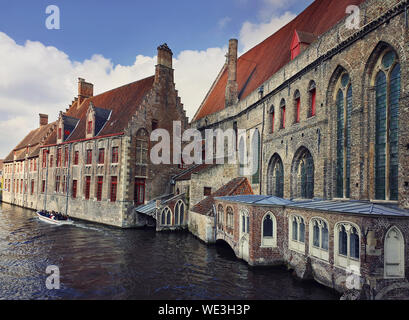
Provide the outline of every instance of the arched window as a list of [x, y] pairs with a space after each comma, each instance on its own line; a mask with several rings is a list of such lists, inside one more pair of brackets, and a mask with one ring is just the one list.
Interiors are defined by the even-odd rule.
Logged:
[[401, 87], [401, 70], [398, 58], [394, 51], [387, 49], [381, 56], [375, 71], [376, 75], [375, 82], [376, 99], [375, 104], [376, 111], [375, 144], [375, 198], [378, 200], [398, 200], [398, 144], [399, 122], [399, 103]]
[[270, 114], [270, 124], [271, 128], [270, 132], [273, 133], [274, 133], [275, 125], [275, 110], [274, 106], [271, 106], [269, 114]]
[[312, 237], [310, 236], [310, 251], [311, 255], [324, 260], [328, 261], [329, 257], [328, 251], [329, 245], [329, 236], [328, 223], [320, 218], [312, 218], [310, 224], [310, 235], [312, 234]]
[[227, 218], [226, 231], [231, 234], [233, 234], [234, 226], [234, 213], [232, 208], [231, 207], [227, 207], [226, 212]]
[[301, 99], [299, 90], [296, 90], [295, 94], [294, 95], [294, 123], [299, 123], [300, 121], [301, 103]]
[[311, 81], [309, 85], [309, 94], [310, 106], [308, 114], [309, 117], [312, 117], [316, 115], [316, 85], [314, 81]]
[[299, 198], [308, 199], [312, 199], [314, 196], [314, 165], [312, 156], [310, 152], [306, 148], [302, 148], [301, 150], [297, 152], [295, 158], [293, 166], [293, 174], [294, 178], [293, 183], [293, 189], [294, 197]]
[[277, 225], [275, 216], [270, 212], [268, 212], [264, 217], [262, 221], [262, 233], [261, 246], [264, 247], [276, 247], [277, 245], [277, 239], [276, 234], [277, 236], [276, 227]]
[[337, 167], [336, 171], [337, 175], [336, 186], [336, 194], [338, 198], [350, 198], [350, 170], [351, 148], [351, 123], [352, 101], [352, 87], [348, 73], [342, 73], [338, 82], [338, 90], [336, 99], [337, 115]]
[[135, 163], [136, 167], [135, 168], [135, 176], [138, 177], [146, 177], [147, 175], [148, 154], [149, 138], [148, 132], [145, 129], [141, 128], [143, 129], [139, 129], [136, 135]]
[[[336, 265], [346, 268], [353, 267], [360, 268], [360, 231], [358, 227], [354, 224], [347, 222], [340, 222], [335, 227], [335, 261]], [[360, 271], [358, 270], [351, 270], [354, 271]]]
[[271, 195], [282, 198], [284, 197], [284, 170], [282, 161], [279, 155], [275, 154], [270, 161], [268, 171], [268, 187], [267, 185], [268, 194]]
[[163, 209], [161, 213], [161, 221], [162, 225], [166, 225], [170, 226], [172, 224], [171, 211], [169, 207], [167, 207]]
[[182, 225], [184, 220], [184, 207], [185, 205], [183, 201], [181, 200], [180, 200], [176, 203], [174, 213], [175, 211], [175, 225]]
[[281, 119], [280, 128], [283, 129], [285, 128], [286, 118], [286, 103], [284, 99], [282, 99], [280, 103]]
[[222, 205], [220, 203], [218, 206], [218, 226], [217, 224], [218, 229], [223, 231], [224, 229], [224, 210]]
[[249, 234], [250, 230], [250, 226], [249, 213], [246, 211], [245, 210], [241, 210], [240, 212], [241, 218], [241, 223], [240, 221], [241, 226], [240, 230], [242, 235], [245, 234]]
[[260, 160], [259, 162], [260, 156], [260, 134], [258, 129], [255, 129], [252, 139], [252, 168], [254, 173], [252, 177], [252, 183], [254, 184], [258, 184], [259, 182], [260, 168]]
[[404, 239], [402, 234], [398, 228], [392, 227], [387, 233], [385, 238], [384, 251], [384, 258], [385, 262], [384, 271], [385, 278], [403, 278], [405, 274], [405, 270], [404, 263], [405, 262], [404, 255]]
[[303, 253], [305, 252], [305, 224], [304, 220], [301, 216], [291, 215], [289, 218], [289, 233], [290, 235], [289, 248], [300, 252]]

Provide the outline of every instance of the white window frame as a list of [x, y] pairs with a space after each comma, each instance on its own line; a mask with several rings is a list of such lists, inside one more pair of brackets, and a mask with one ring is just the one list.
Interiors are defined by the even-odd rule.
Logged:
[[[340, 268], [345, 269], [356, 274], [360, 274], [360, 257], [357, 259], [350, 256], [350, 236], [353, 226], [357, 231], [359, 242], [359, 246], [360, 250], [359, 255], [361, 256], [362, 251], [361, 248], [361, 231], [358, 225], [354, 223], [347, 221], [342, 221], [344, 222], [339, 222], [335, 225], [334, 230], [334, 265]], [[341, 226], [344, 226], [347, 234], [347, 256], [339, 254], [339, 234]]]
[[[329, 261], [329, 238], [330, 232], [329, 223], [324, 219], [320, 217], [314, 217], [310, 219], [309, 226], [309, 251], [310, 255], [316, 258], [318, 258], [322, 260]], [[325, 224], [326, 224], [328, 232], [328, 249], [326, 250], [322, 248], [322, 232], [324, 225]], [[318, 223], [319, 231], [319, 247], [314, 246], [314, 227], [316, 222]]]
[[[289, 216], [289, 221], [288, 219], [289, 225], [289, 235], [288, 233], [289, 239], [289, 249], [300, 253], [305, 254], [305, 249], [306, 243], [305, 245], [306, 224], [305, 219], [301, 216], [293, 214]], [[297, 229], [298, 227], [297, 234], [297, 239], [299, 240], [293, 240], [292, 236], [293, 234], [293, 221], [294, 217], [297, 221]], [[300, 231], [301, 219], [304, 223], [304, 242], [302, 242], [298, 239], [300, 239]]]
[[[264, 248], [276, 248], [277, 246], [277, 223], [275, 215], [270, 211], [268, 211], [263, 217], [261, 223], [261, 247]], [[273, 224], [273, 237], [264, 237], [264, 221], [268, 215], [271, 219]]]
[[[405, 244], [403, 234], [399, 228], [395, 226], [391, 226], [393, 227], [389, 228], [385, 235], [384, 244], [384, 278], [387, 279], [398, 279], [405, 278]], [[388, 236], [391, 231], [395, 231], [399, 234], [400, 238], [399, 255], [400, 255], [399, 274], [393, 275], [388, 275], [386, 265], [387, 265], [386, 256], [386, 240]]]

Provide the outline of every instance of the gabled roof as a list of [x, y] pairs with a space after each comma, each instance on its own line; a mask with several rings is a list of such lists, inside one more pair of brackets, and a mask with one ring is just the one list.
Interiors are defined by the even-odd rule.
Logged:
[[9, 162], [14, 160], [14, 153], [16, 153], [16, 160], [21, 160], [25, 159], [27, 148], [28, 146], [29, 148], [28, 158], [38, 156], [40, 148], [44, 140], [50, 132], [57, 122], [53, 122], [46, 125], [40, 127], [31, 131], [9, 154], [4, 160], [5, 162]]
[[210, 167], [216, 166], [213, 164], [200, 164], [198, 165], [193, 165], [181, 172], [177, 175], [172, 178], [176, 181], [183, 181], [190, 180], [192, 174], [198, 173]]
[[191, 210], [194, 212], [205, 215], [212, 216], [214, 215], [212, 208], [213, 207], [215, 198], [218, 197], [237, 195], [246, 195], [253, 194], [253, 191], [249, 182], [246, 177], [239, 177], [232, 180], [223, 186], [215, 192], [194, 206]]
[[[76, 99], [64, 115], [71, 118], [80, 119], [75, 129], [66, 141], [73, 141], [85, 139], [86, 133], [86, 115], [91, 102], [95, 108], [96, 114], [96, 126], [95, 135], [102, 136], [122, 133], [127, 126], [131, 118], [136, 112], [146, 95], [153, 86], [154, 80], [154, 76], [146, 78], [86, 99], [79, 105]], [[56, 134], [54, 134], [47, 140], [46, 145], [56, 144]]]
[[[291, 60], [291, 54], [290, 50], [291, 44], [295, 30], [299, 30], [302, 37], [309, 35], [319, 36], [326, 32], [338, 22], [346, 16], [346, 9], [348, 5], [359, 5], [366, 0], [316, 0], [306, 9], [293, 20], [285, 26], [268, 38], [244, 54], [238, 59], [237, 68], [237, 80], [239, 93], [239, 99], [243, 99], [258, 88]], [[209, 115], [223, 110], [225, 106], [225, 90], [227, 82], [227, 69], [223, 66], [224, 69], [216, 83], [212, 87], [192, 121], [196, 121]], [[308, 41], [312, 40], [310, 36], [308, 36]]]

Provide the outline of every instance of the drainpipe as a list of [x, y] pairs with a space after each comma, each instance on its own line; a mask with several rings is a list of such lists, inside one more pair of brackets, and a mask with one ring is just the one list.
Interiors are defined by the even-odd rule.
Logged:
[[69, 197], [70, 179], [70, 172], [71, 156], [71, 152], [72, 144], [69, 144], [69, 148], [68, 155], [69, 156], [68, 161], [67, 175], [66, 182], [66, 202], [65, 215], [68, 216], [68, 205]]
[[214, 212], [214, 242], [216, 242], [217, 232], [217, 212], [215, 204], [213, 204], [212, 208]]
[[264, 101], [263, 106], [263, 110], [262, 129], [260, 145], [260, 148], [259, 153], [260, 151], [259, 158], [260, 158], [259, 163], [260, 168], [259, 173], [260, 174], [259, 178], [260, 186], [259, 190], [259, 194], [262, 195], [263, 177], [263, 150], [264, 150], [263, 145], [265, 126], [265, 107], [266, 103]]

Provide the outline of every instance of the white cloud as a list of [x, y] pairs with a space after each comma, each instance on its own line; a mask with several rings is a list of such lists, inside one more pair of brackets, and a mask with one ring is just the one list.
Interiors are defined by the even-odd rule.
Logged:
[[290, 12], [286, 12], [280, 16], [272, 16], [270, 20], [266, 23], [254, 24], [248, 21], [244, 23], [241, 29], [240, 34], [241, 45], [244, 52], [250, 49], [277, 31], [286, 24], [292, 20], [297, 16]]
[[[55, 121], [60, 110], [65, 111], [77, 93], [77, 78], [81, 77], [94, 84], [94, 94], [98, 94], [116, 87], [153, 75], [156, 62], [156, 56], [152, 57], [137, 55], [132, 66], [115, 65], [108, 59], [99, 54], [81, 62], [71, 61], [67, 54], [53, 47], [47, 47], [39, 42], [28, 41], [23, 45], [19, 45], [4, 33], [0, 32], [0, 59], [2, 66], [0, 73], [0, 158], [5, 157], [18, 142], [31, 130], [38, 126], [38, 113], [44, 113], [49, 114], [49, 121]], [[226, 48], [211, 48], [204, 51], [193, 51], [189, 50], [181, 52], [174, 60], [176, 86], [187, 111], [188, 115], [191, 119], [225, 60]]]
[[[126, 66], [115, 64], [110, 60], [101, 55], [94, 55], [89, 59], [80, 62], [71, 60], [67, 54], [54, 47], [48, 47], [39, 42], [27, 41], [24, 45], [20, 45], [4, 33], [0, 32], [0, 60], [2, 64], [0, 71], [0, 158], [5, 157], [31, 129], [38, 127], [38, 113], [44, 113], [49, 114], [49, 121], [55, 121], [60, 110], [65, 111], [77, 93], [77, 78], [81, 77], [94, 84], [94, 94], [98, 94], [116, 87], [153, 75], [156, 62], [156, 57], [137, 55], [132, 65]], [[189, 118], [193, 117], [225, 61], [225, 55], [227, 51], [227, 40], [224, 48], [211, 48], [202, 51], [186, 50], [174, 57], [175, 83], [183, 102]], [[244, 50], [249, 49], [270, 35], [294, 17], [289, 11], [279, 17], [273, 16], [266, 22], [260, 24], [245, 22], [240, 32], [239, 42]], [[222, 24], [228, 23], [230, 18], [226, 17]]]
[[218, 21], [219, 28], [222, 29], [230, 22], [233, 20], [229, 17], [227, 16], [223, 18]]

